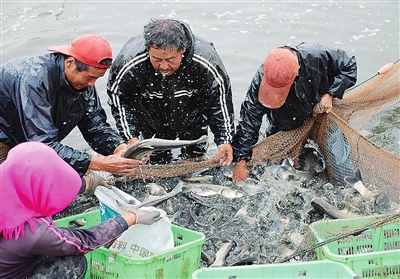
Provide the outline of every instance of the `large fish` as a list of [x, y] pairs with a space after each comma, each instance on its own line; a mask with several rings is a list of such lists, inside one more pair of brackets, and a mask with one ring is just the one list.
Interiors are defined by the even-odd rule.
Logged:
[[360, 217], [361, 216], [348, 212], [343, 212], [338, 210], [337, 208], [325, 201], [316, 197], [311, 200], [311, 204], [315, 210], [321, 214], [325, 214], [333, 219], [343, 219]]
[[317, 144], [309, 138], [301, 151], [303, 152], [299, 156], [299, 167], [295, 167], [293, 161], [285, 157], [281, 165], [271, 166], [272, 174], [275, 178], [279, 180], [294, 181], [306, 182], [316, 175], [323, 172], [325, 169], [325, 162]]
[[344, 181], [358, 191], [364, 199], [368, 200], [372, 202], [378, 207], [383, 208], [381, 209], [386, 209], [390, 207], [390, 202], [389, 198], [385, 195], [380, 193], [376, 194], [373, 193], [365, 187], [361, 175], [359, 168], [355, 172], [353, 177], [349, 176], [344, 176]]
[[214, 194], [218, 194], [225, 198], [230, 199], [240, 198], [243, 197], [243, 194], [234, 189], [231, 188], [226, 186], [222, 186], [214, 184], [198, 183], [188, 183], [187, 185], [188, 189], [185, 191], [191, 191], [196, 194], [202, 196], [209, 196]]
[[137, 207], [148, 206], [157, 206], [161, 204], [171, 198], [183, 192], [186, 192], [188, 187], [186, 183], [182, 182], [179, 182], [177, 186], [172, 190], [168, 193], [160, 196], [153, 196], [146, 199], [147, 200], [143, 202]]
[[196, 140], [178, 140], [180, 139], [173, 140], [161, 139], [153, 137], [154, 138], [140, 140], [133, 145], [127, 149], [123, 157], [127, 158], [136, 159], [140, 159], [145, 156], [154, 151], [164, 150], [168, 150], [193, 145], [201, 143], [208, 141], [208, 136], [203, 136]]
[[219, 267], [226, 266], [226, 261], [225, 261], [227, 256], [234, 245], [234, 243], [232, 242], [227, 242], [222, 245], [222, 247], [217, 251], [216, 256], [214, 262], [209, 266], [212, 267]]

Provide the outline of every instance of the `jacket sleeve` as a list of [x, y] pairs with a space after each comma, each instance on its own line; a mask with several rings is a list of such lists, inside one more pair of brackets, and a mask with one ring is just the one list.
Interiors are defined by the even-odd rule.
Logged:
[[258, 100], [258, 91], [262, 76], [262, 70], [261, 66], [255, 75], [247, 92], [245, 99], [241, 105], [240, 117], [235, 136], [232, 144], [233, 150], [233, 161], [236, 162], [243, 160], [250, 161], [252, 154], [253, 145], [256, 144], [259, 138], [259, 133], [264, 115], [267, 113], [267, 109], [260, 104]]
[[134, 69], [131, 69], [122, 73], [122, 69], [125, 64], [117, 57], [110, 70], [107, 86], [107, 93], [109, 97], [108, 102], [110, 106], [112, 114], [115, 120], [115, 123], [119, 133], [124, 139], [128, 140], [134, 137], [139, 137], [139, 128], [134, 124], [139, 122], [136, 117], [134, 101], [135, 101], [135, 95], [139, 90], [140, 86], [135, 78], [133, 73]]
[[[317, 66], [321, 69], [321, 81], [320, 88], [327, 92], [319, 92], [321, 98], [322, 94], [327, 93], [342, 100], [345, 90], [356, 84], [357, 78], [357, 65], [355, 56], [350, 56], [343, 50], [330, 48], [320, 44], [309, 44], [303, 43], [304, 49], [308, 56], [307, 60], [312, 61], [316, 61], [315, 58], [319, 57], [320, 65]], [[301, 49], [302, 45], [300, 45]]]
[[91, 160], [91, 156], [88, 154], [77, 150], [63, 144], [58, 139], [58, 130], [55, 126], [52, 116], [52, 107], [45, 96], [46, 96], [47, 92], [45, 85], [38, 80], [27, 79], [30, 83], [21, 82], [20, 84], [21, 100], [28, 100], [24, 102], [21, 101], [20, 118], [24, 120], [22, 123], [22, 127], [27, 141], [39, 141], [45, 143], [51, 147], [82, 176], [86, 172]]
[[88, 109], [88, 112], [85, 117], [82, 118], [78, 125], [79, 128], [83, 136], [93, 150], [101, 154], [106, 156], [112, 154], [116, 147], [125, 142], [123, 138], [119, 136], [117, 131], [113, 129], [107, 121], [107, 116], [102, 106], [98, 95], [94, 89], [94, 91], [91, 99], [95, 100], [95, 104]]
[[209, 126], [214, 135], [214, 141], [217, 145], [226, 144], [231, 144], [233, 139], [234, 131], [234, 113], [230, 80], [229, 76], [220, 58], [212, 46], [212, 47], [215, 52], [210, 61], [200, 61], [203, 57], [195, 57], [194, 60], [198, 59], [200, 64], [205, 65], [206, 73], [205, 79], [209, 81], [204, 83], [198, 83], [204, 88], [200, 88], [200, 91], [203, 96], [208, 96], [205, 100], [204, 108], [203, 112], [209, 120]]
[[357, 69], [356, 60], [355, 56], [349, 57], [346, 52], [340, 49], [333, 50], [331, 49], [327, 49], [327, 54], [329, 58], [328, 63], [328, 69], [329, 73], [333, 73], [329, 77], [329, 94], [337, 98], [342, 99], [344, 94], [345, 90], [356, 84], [357, 78]]
[[60, 228], [54, 225], [49, 225], [48, 227], [41, 226], [42, 232], [37, 231], [36, 234], [38, 237], [35, 243], [32, 247], [32, 254], [39, 255], [61, 256], [66, 255], [76, 255], [89, 252], [98, 248], [112, 241], [121, 235], [128, 227], [126, 222], [120, 215], [103, 222], [96, 226], [88, 229]]

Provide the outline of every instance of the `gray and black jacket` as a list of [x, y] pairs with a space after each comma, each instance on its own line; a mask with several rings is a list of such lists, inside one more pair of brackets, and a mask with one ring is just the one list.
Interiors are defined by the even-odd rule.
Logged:
[[181, 22], [187, 37], [187, 47], [180, 66], [171, 76], [163, 76], [155, 70], [150, 61], [143, 35], [131, 38], [124, 46], [114, 61], [110, 70], [107, 91], [112, 113], [121, 136], [127, 139], [138, 137], [141, 133], [145, 138], [155, 136], [159, 138], [174, 139], [178, 137], [182, 139], [193, 139], [197, 132], [201, 130], [206, 133], [209, 126], [214, 135], [214, 140], [217, 145], [231, 143], [234, 132], [234, 119], [231, 86], [228, 74], [212, 43], [194, 35], [187, 24]]
[[264, 74], [261, 66], [257, 71], [251, 83], [241, 107], [239, 122], [232, 146], [234, 151], [234, 163], [243, 160], [249, 161], [252, 156], [252, 147], [258, 140], [264, 115], [267, 121], [266, 136], [269, 136], [279, 131], [284, 131], [300, 127], [308, 116], [312, 115], [314, 106], [320, 101], [323, 95], [327, 93], [336, 98], [342, 98], [346, 89], [354, 85], [357, 79], [357, 68], [355, 56], [349, 57], [344, 50], [329, 48], [319, 44], [314, 44], [302, 43], [295, 47], [284, 46], [297, 53], [300, 68], [299, 73], [291, 87], [288, 97], [283, 106], [277, 109], [270, 109], [263, 106], [258, 100], [258, 90]]

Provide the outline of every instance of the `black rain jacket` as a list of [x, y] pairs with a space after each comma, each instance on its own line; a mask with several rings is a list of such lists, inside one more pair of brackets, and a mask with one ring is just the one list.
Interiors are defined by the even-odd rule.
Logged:
[[332, 49], [319, 44], [300, 43], [297, 47], [292, 47], [284, 46], [297, 53], [300, 68], [299, 73], [291, 87], [289, 94], [283, 106], [277, 109], [270, 109], [262, 105], [258, 100], [258, 90], [264, 74], [261, 66], [257, 71], [251, 83], [241, 107], [239, 123], [237, 129], [232, 145], [234, 153], [234, 163], [243, 160], [250, 161], [252, 154], [252, 146], [257, 143], [259, 137], [259, 133], [262, 123], [263, 117], [266, 116], [267, 123], [266, 136], [269, 136], [279, 131], [284, 131], [300, 127], [308, 116], [312, 115], [314, 106], [320, 101], [323, 95], [327, 93], [339, 99], [343, 97], [345, 90], [354, 85], [357, 79], [357, 68], [355, 56], [349, 57], [342, 49]]
[[1, 66], [0, 71], [0, 141], [13, 148], [18, 143], [29, 141], [40, 141], [51, 147], [82, 176], [87, 170], [92, 157], [88, 154], [74, 149], [61, 143], [64, 138], [77, 126], [90, 147], [97, 152], [104, 155], [109, 155], [113, 153], [114, 149], [124, 141], [112, 127], [107, 123], [105, 111], [102, 107], [95, 87], [91, 87], [79, 92], [72, 88], [66, 80], [64, 72], [64, 54], [46, 54], [37, 56], [28, 56], [16, 58]]
[[145, 138], [155, 136], [159, 138], [174, 139], [178, 137], [182, 139], [191, 139], [201, 131], [206, 134], [208, 125], [214, 135], [214, 142], [218, 145], [231, 143], [234, 132], [234, 116], [230, 80], [227, 72], [212, 43], [194, 35], [187, 24], [180, 22], [185, 30], [187, 38], [187, 47], [180, 66], [171, 76], [162, 76], [151, 64], [143, 35], [131, 38], [123, 47], [114, 61], [110, 70], [107, 91], [112, 113], [121, 136], [127, 139], [138, 137], [141, 133]]

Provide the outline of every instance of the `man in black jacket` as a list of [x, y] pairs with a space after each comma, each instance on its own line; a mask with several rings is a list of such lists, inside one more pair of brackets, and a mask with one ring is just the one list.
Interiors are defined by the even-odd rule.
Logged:
[[[91, 34], [86, 34], [78, 37], [68, 46], [59, 46], [49, 47], [48, 50], [54, 53], [16, 58], [2, 65], [0, 69], [0, 150], [2, 154], [0, 158], [5, 159], [8, 150], [21, 142], [34, 141], [40, 141], [51, 147], [82, 176], [89, 170], [103, 170], [120, 175], [128, 175], [133, 173], [142, 161], [126, 159], [121, 156], [129, 146], [107, 122], [105, 112], [102, 107], [97, 93], [94, 84], [98, 78], [103, 76], [112, 63], [112, 52], [109, 43], [101, 37]], [[65, 145], [60, 142], [77, 126], [92, 149], [105, 156], [93, 156]]]
[[263, 64], [256, 73], [248, 90], [246, 97], [241, 106], [240, 119], [232, 145], [233, 146], [235, 167], [233, 172], [232, 181], [237, 182], [245, 180], [249, 174], [246, 164], [252, 158], [252, 147], [258, 140], [263, 117], [266, 116], [267, 122], [266, 137], [281, 131], [288, 130], [300, 127], [308, 116], [312, 115], [314, 107], [318, 102], [324, 108], [324, 112], [329, 113], [332, 107], [332, 98], [342, 98], [345, 90], [356, 83], [357, 71], [355, 56], [349, 57], [344, 50], [329, 48], [319, 44], [312, 44], [302, 43], [295, 47], [280, 47], [271, 51], [267, 56]]
[[[172, 139], [193, 140], [207, 134], [209, 127], [214, 135], [214, 141], [218, 147], [221, 166], [229, 165], [233, 159], [231, 143], [234, 132], [234, 118], [231, 87], [228, 74], [212, 43], [194, 35], [187, 24], [176, 20], [168, 19], [156, 19], [147, 24], [142, 35], [133, 37], [125, 44], [110, 69], [107, 91], [109, 96], [109, 103], [119, 131], [122, 136], [131, 143], [136, 141], [140, 134], [145, 138], [155, 137], [166, 139]], [[180, 158], [184, 159], [201, 157], [206, 151], [207, 145], [203, 144], [182, 148]], [[150, 159], [152, 163], [163, 163], [171, 161], [172, 155], [170, 150], [157, 153], [153, 152]]]

